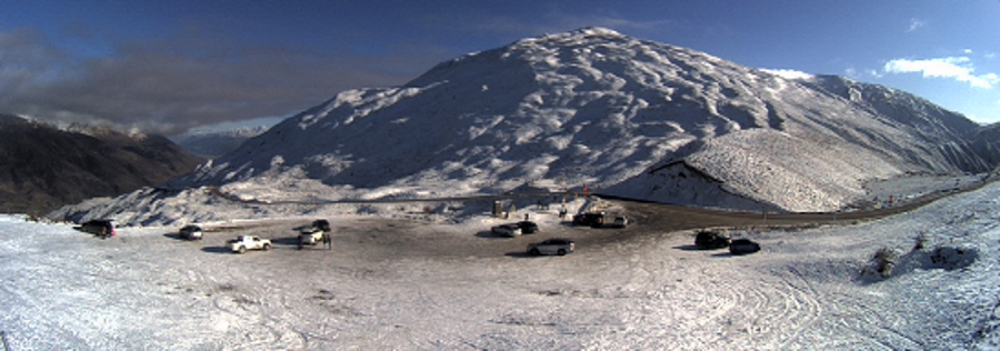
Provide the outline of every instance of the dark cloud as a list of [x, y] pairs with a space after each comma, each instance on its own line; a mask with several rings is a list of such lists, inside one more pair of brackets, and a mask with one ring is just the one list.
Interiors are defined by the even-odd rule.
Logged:
[[193, 36], [185, 40], [156, 40], [118, 43], [113, 54], [98, 58], [75, 58], [58, 49], [37, 32], [29, 30], [0, 32], [0, 111], [29, 115], [36, 118], [66, 122], [84, 122], [122, 128], [134, 128], [171, 135], [196, 127], [266, 117], [284, 117], [313, 106], [344, 90], [355, 88], [401, 85], [445, 58], [419, 54], [393, 54], [376, 57], [359, 57], [320, 51], [310, 51], [285, 47], [240, 46], [223, 38]]

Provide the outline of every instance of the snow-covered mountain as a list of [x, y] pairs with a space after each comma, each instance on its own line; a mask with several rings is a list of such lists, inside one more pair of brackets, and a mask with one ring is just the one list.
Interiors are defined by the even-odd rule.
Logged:
[[996, 123], [989, 125], [978, 128], [972, 140], [972, 148], [976, 153], [984, 156], [989, 164], [1000, 165], [1000, 123]]
[[259, 126], [255, 127], [247, 127], [220, 131], [187, 133], [173, 139], [176, 143], [190, 152], [201, 157], [214, 159], [222, 156], [238, 148], [242, 143], [251, 138], [260, 135], [269, 128], [266, 126]]
[[45, 214], [64, 205], [76, 203], [94, 197], [119, 195], [162, 182], [191, 171], [203, 160], [188, 153], [162, 136], [137, 133], [124, 134], [106, 128], [78, 125], [62, 128], [43, 122], [0, 113], [0, 212], [13, 213]]
[[402, 87], [350, 90], [286, 120], [234, 151], [171, 183], [177, 189], [212, 185], [236, 196], [266, 200], [293, 200], [304, 195], [330, 200], [349, 198], [421, 197], [504, 192], [529, 187], [567, 188], [588, 186], [601, 193], [650, 200], [708, 206], [799, 211], [830, 211], [865, 200], [865, 182], [916, 173], [977, 172], [992, 169], [995, 162], [971, 149], [966, 139], [978, 128], [972, 121], [906, 93], [836, 77], [786, 78], [771, 72], [742, 66], [705, 53], [629, 37], [608, 29], [591, 28], [521, 40], [497, 49], [466, 55], [440, 64]]

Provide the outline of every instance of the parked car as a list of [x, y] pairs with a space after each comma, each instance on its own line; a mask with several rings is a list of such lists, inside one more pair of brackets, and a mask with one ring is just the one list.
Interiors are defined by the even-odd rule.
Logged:
[[585, 213], [574, 215], [573, 220], [573, 225], [583, 225], [590, 226], [595, 228], [603, 226], [605, 221], [605, 212], [589, 212]]
[[760, 251], [760, 245], [748, 239], [736, 239], [731, 242], [729, 246], [729, 250], [732, 255], [742, 255], [751, 254]]
[[491, 232], [495, 235], [501, 236], [512, 237], [521, 236], [522, 232], [521, 228], [516, 224], [505, 224], [503, 225], [495, 226], [491, 228]]
[[695, 244], [698, 249], [703, 250], [708, 250], [724, 248], [730, 246], [730, 239], [721, 233], [714, 231], [703, 230], [698, 232], [695, 239]]
[[627, 216], [623, 215], [617, 215], [612, 223], [606, 226], [613, 228], [617, 228], [621, 229], [626, 228], [629, 224], [629, 220]]
[[294, 228], [299, 231], [299, 235], [298, 248], [301, 249], [306, 245], [316, 245], [322, 241], [323, 239], [331, 230], [329, 221], [320, 219], [322, 220], [316, 220], [312, 222], [311, 226], [305, 226]]
[[229, 241], [232, 251], [241, 254], [249, 250], [269, 250], [271, 247], [271, 241], [267, 239], [262, 239], [256, 236], [243, 235]]
[[535, 222], [527, 221], [521, 221], [516, 224], [519, 229], [520, 227], [522, 234], [533, 234], [539, 231], [539, 227]]
[[555, 254], [561, 256], [575, 251], [575, 243], [572, 239], [558, 238], [553, 238], [541, 242], [528, 245], [527, 252], [532, 255], [550, 254]]
[[102, 219], [100, 220], [94, 220], [88, 221], [84, 223], [80, 226], [80, 230], [89, 233], [96, 235], [104, 239], [115, 236], [116, 234], [115, 227], [111, 219]]
[[181, 237], [190, 240], [201, 240], [203, 236], [203, 231], [201, 227], [196, 225], [186, 225], [180, 229], [179, 233]]
[[313, 221], [312, 226], [314, 228], [316, 228], [325, 232], [329, 232], [331, 231], [330, 222], [324, 219], [319, 219], [321, 220], [317, 220]]
[[302, 249], [304, 245], [315, 245], [322, 241], [323, 236], [325, 232], [324, 231], [314, 227], [303, 227], [298, 229], [299, 231], [299, 235], [298, 248]]

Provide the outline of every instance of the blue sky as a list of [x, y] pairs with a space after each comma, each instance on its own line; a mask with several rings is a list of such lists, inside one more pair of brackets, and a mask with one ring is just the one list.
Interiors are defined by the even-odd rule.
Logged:
[[1000, 120], [1000, 0], [936, 1], [410, 1], [150, 1], [0, 0], [0, 111], [69, 122], [98, 122], [169, 134], [222, 123], [229, 125], [274, 121], [318, 104], [345, 89], [401, 85], [441, 62], [466, 53], [496, 48], [523, 38], [593, 26], [607, 27], [634, 37], [695, 49], [747, 66], [839, 75], [908, 91], [984, 124]]

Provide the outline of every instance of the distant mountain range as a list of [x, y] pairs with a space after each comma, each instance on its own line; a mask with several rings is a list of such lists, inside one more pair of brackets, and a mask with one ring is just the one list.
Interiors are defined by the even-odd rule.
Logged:
[[[829, 211], [842, 209], [864, 200], [866, 182], [914, 174], [948, 174], [989, 171], [998, 166], [996, 131], [905, 92], [833, 76], [790, 79], [769, 71], [746, 67], [701, 52], [635, 38], [600, 27], [519, 40], [501, 48], [470, 54], [444, 62], [402, 87], [345, 90], [324, 103], [289, 118], [188, 175], [168, 182], [176, 190], [212, 186], [239, 198], [288, 201], [304, 196], [326, 200], [435, 197], [469, 194], [493, 194], [537, 188], [561, 189], [586, 187], [605, 194], [687, 205], [791, 211]], [[101, 213], [127, 212], [128, 201], [118, 201]]]
[[136, 133], [129, 135], [102, 128], [78, 126], [62, 129], [42, 122], [29, 120], [14, 115], [0, 114], [0, 212], [13, 213], [44, 214], [63, 205], [76, 203], [94, 197], [114, 196], [159, 183], [191, 171], [202, 161], [161, 136]]
[[269, 128], [265, 126], [258, 126], [211, 132], [199, 132], [186, 134], [173, 138], [176, 143], [190, 152], [198, 156], [206, 158], [213, 159], [220, 157], [234, 150], [247, 140], [261, 134]]

